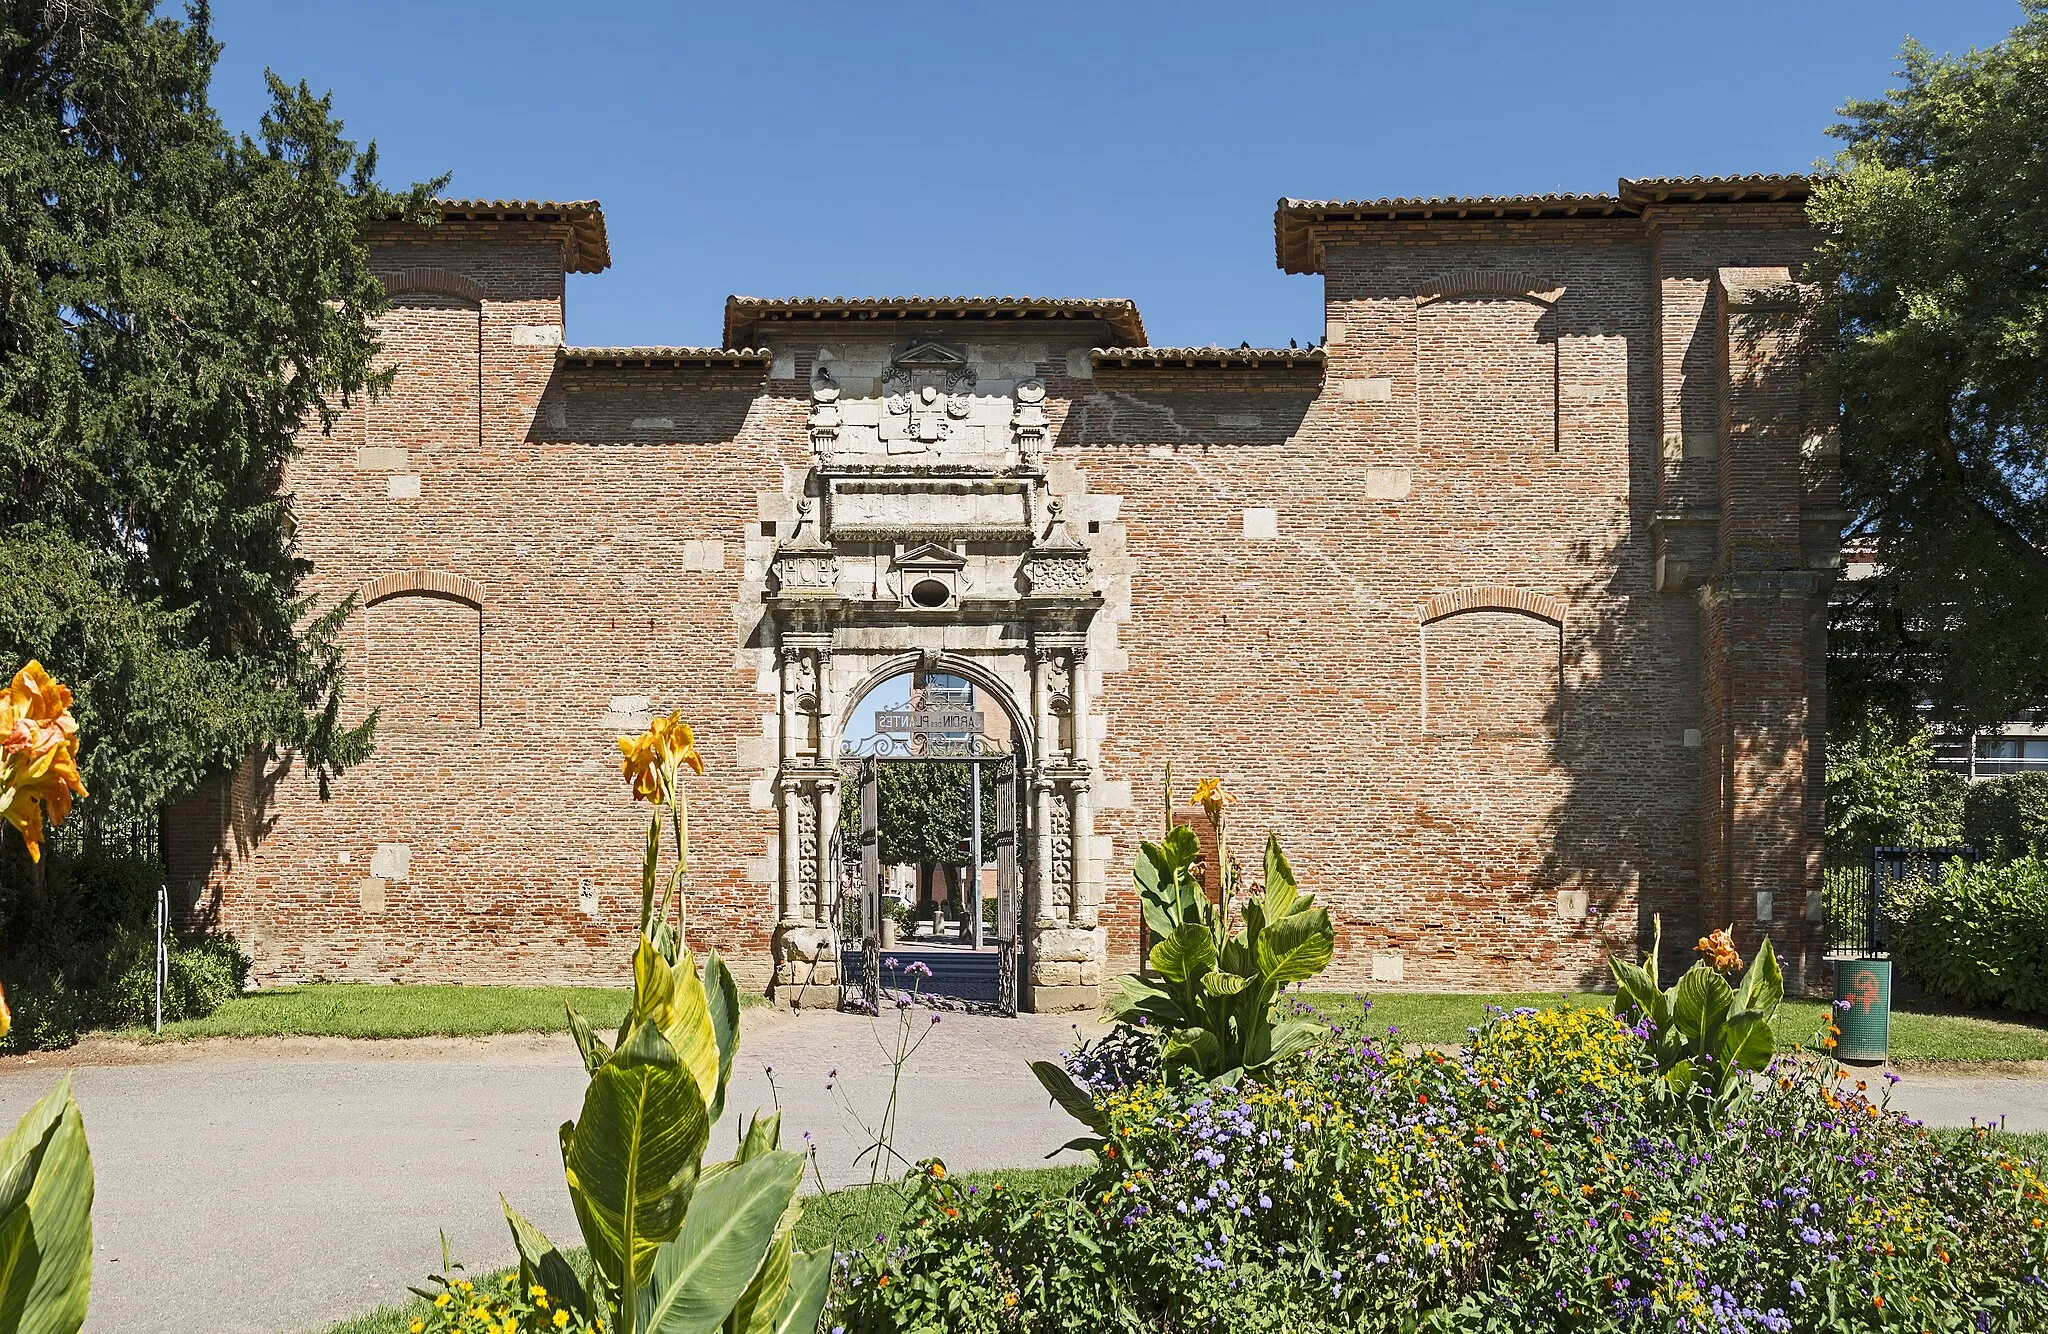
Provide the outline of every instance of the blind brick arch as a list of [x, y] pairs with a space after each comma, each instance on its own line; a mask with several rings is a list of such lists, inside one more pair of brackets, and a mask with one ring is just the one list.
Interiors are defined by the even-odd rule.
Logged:
[[1549, 739], [1562, 735], [1565, 709], [1563, 682], [1563, 626], [1566, 609], [1560, 600], [1537, 591], [1501, 586], [1468, 587], [1435, 595], [1420, 606], [1421, 727], [1428, 736]]
[[483, 590], [472, 578], [446, 572], [417, 568], [386, 574], [366, 585], [362, 593], [363, 668], [365, 692], [385, 723], [399, 730], [482, 726], [482, 674]]

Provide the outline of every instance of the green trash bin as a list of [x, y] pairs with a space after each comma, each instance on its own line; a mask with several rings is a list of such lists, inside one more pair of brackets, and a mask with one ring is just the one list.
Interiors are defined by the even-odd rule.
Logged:
[[1890, 1013], [1892, 992], [1892, 965], [1889, 959], [1843, 959], [1836, 963], [1834, 997], [1837, 1003], [1832, 1014], [1840, 1031], [1835, 1056], [1844, 1062], [1882, 1063], [1888, 1058]]

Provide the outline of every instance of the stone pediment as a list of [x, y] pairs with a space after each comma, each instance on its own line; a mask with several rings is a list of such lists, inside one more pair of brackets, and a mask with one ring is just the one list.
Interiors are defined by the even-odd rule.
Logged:
[[894, 366], [906, 369], [949, 369], [965, 367], [969, 362], [964, 349], [936, 341], [918, 340], [911, 342], [893, 357]]
[[895, 557], [894, 567], [901, 570], [934, 571], [939, 570], [958, 572], [966, 567], [966, 559], [951, 548], [937, 543], [924, 543]]

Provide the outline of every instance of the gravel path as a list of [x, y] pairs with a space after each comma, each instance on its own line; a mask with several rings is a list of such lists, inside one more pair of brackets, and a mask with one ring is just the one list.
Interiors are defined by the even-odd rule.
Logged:
[[[242, 1040], [147, 1048], [98, 1043], [53, 1058], [0, 1060], [0, 1127], [11, 1122], [69, 1066], [91, 1139], [97, 1174], [95, 1292], [87, 1334], [200, 1329], [228, 1334], [305, 1334], [397, 1298], [439, 1263], [438, 1229], [445, 1228], [456, 1256], [478, 1269], [510, 1260], [510, 1245], [496, 1205], [499, 1191], [560, 1242], [578, 1238], [563, 1184], [555, 1129], [578, 1109], [585, 1078], [568, 1038], [518, 1036], [479, 1040]], [[956, 1170], [1034, 1165], [1075, 1132], [1065, 1115], [1050, 1107], [1024, 1062], [1057, 1051], [1073, 1038], [1070, 1020], [1053, 1016], [1007, 1020], [947, 1014], [905, 1069], [898, 1146], [911, 1157], [941, 1156]], [[876, 1042], [894, 1040], [895, 1019], [749, 1010], [726, 1123], [714, 1133], [713, 1154], [728, 1154], [736, 1114], [781, 1100], [788, 1143], [811, 1131], [828, 1186], [868, 1179], [852, 1158], [864, 1142], [839, 1097], [872, 1118], [888, 1094], [888, 1070]], [[1892, 1106], [1940, 1125], [1999, 1120], [2016, 1130], [2048, 1130], [2048, 1066], [1990, 1074], [1905, 1073]]]
[[[478, 1040], [240, 1040], [145, 1049], [98, 1047], [79, 1056], [122, 1063], [82, 1065], [60, 1059], [0, 1061], [0, 1130], [49, 1087], [68, 1064], [96, 1164], [94, 1294], [86, 1334], [203, 1330], [225, 1334], [303, 1334], [400, 1298], [440, 1262], [438, 1229], [446, 1228], [455, 1257], [477, 1269], [513, 1258], [497, 1199], [500, 1193], [563, 1245], [579, 1240], [563, 1181], [556, 1127], [577, 1115], [586, 1078], [567, 1036], [520, 1036]], [[1005, 1020], [946, 1014], [905, 1069], [898, 1147], [911, 1157], [939, 1156], [959, 1170], [1033, 1165], [1076, 1132], [1040, 1091], [1024, 1062], [1059, 1051], [1073, 1036], [1070, 1021], [1053, 1016]], [[827, 1186], [868, 1180], [852, 1159], [864, 1142], [838, 1096], [872, 1119], [888, 1095], [888, 1073], [876, 1039], [894, 1041], [895, 1019], [749, 1010], [725, 1120], [713, 1134], [712, 1155], [730, 1156], [736, 1120], [781, 1098], [785, 1143], [798, 1147], [811, 1131]]]

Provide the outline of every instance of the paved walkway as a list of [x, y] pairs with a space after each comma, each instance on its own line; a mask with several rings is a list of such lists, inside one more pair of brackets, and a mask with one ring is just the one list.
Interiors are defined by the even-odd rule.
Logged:
[[[456, 1256], [481, 1269], [508, 1261], [512, 1251], [496, 1206], [499, 1191], [560, 1242], [578, 1239], [563, 1184], [555, 1128], [577, 1114], [585, 1078], [568, 1038], [559, 1036], [379, 1043], [338, 1040], [254, 1040], [144, 1049], [98, 1045], [72, 1073], [96, 1160], [96, 1285], [87, 1334], [200, 1329], [228, 1334], [307, 1334], [401, 1296], [439, 1262], [438, 1229], [446, 1228]], [[1031, 1166], [1074, 1133], [1065, 1115], [1049, 1107], [1024, 1062], [1056, 1052], [1074, 1036], [1068, 1019], [1028, 1016], [1016, 1021], [947, 1014], [904, 1070], [899, 1147], [912, 1158], [936, 1154], [958, 1169]], [[736, 1114], [780, 1100], [789, 1142], [811, 1131], [828, 1186], [868, 1179], [851, 1160], [863, 1141], [839, 1098], [872, 1118], [888, 1095], [888, 1071], [877, 1042], [893, 1042], [896, 1019], [749, 1010], [726, 1123], [714, 1134], [713, 1154], [728, 1153]], [[2048, 1130], [2048, 1068], [2019, 1075], [1958, 1076], [1908, 1073], [1893, 1095], [1893, 1106], [1941, 1125], [2004, 1119], [2015, 1130]], [[9, 1125], [68, 1062], [0, 1060], [0, 1126]]]
[[[95, 1158], [95, 1286], [86, 1334], [203, 1330], [220, 1334], [304, 1334], [397, 1299], [440, 1263], [438, 1228], [473, 1270], [512, 1259], [499, 1192], [563, 1245], [580, 1240], [563, 1183], [556, 1127], [577, 1115], [586, 1078], [568, 1037], [522, 1037], [359, 1044], [341, 1040], [257, 1040], [95, 1053], [133, 1061], [71, 1070]], [[1039, 1089], [1025, 1062], [1058, 1051], [1073, 1037], [1070, 1021], [1053, 1016], [1005, 1020], [947, 1014], [905, 1068], [898, 1147], [911, 1157], [938, 1156], [960, 1170], [1033, 1165], [1075, 1132]], [[827, 1186], [868, 1180], [852, 1158], [864, 1142], [839, 1097], [872, 1119], [888, 1096], [889, 1075], [877, 1041], [894, 1042], [896, 1018], [748, 1011], [725, 1120], [713, 1134], [712, 1155], [730, 1156], [735, 1124], [753, 1107], [783, 1106], [785, 1143], [799, 1148], [810, 1131]], [[60, 1074], [60, 1062], [0, 1061], [0, 1128], [11, 1124]]]

